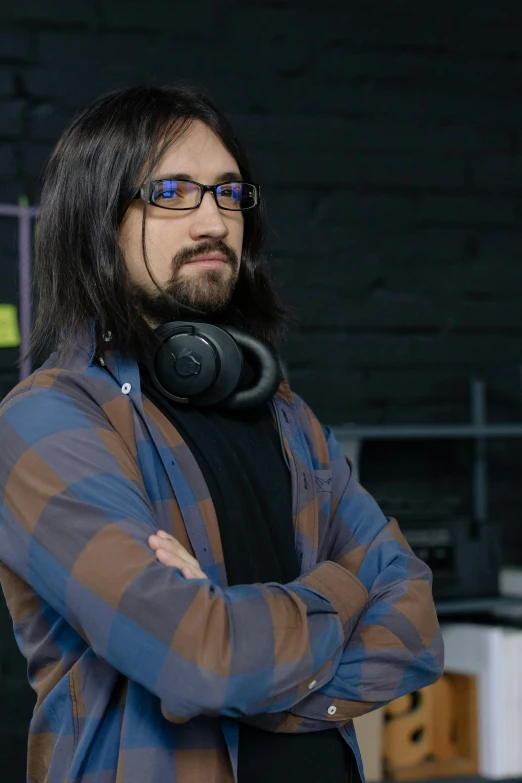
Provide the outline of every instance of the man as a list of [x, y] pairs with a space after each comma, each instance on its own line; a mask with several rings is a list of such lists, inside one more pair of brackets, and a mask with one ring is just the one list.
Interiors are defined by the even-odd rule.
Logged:
[[[340, 783], [362, 772], [352, 719], [439, 678], [442, 667], [441, 639], [431, 595], [430, 571], [411, 553], [394, 520], [387, 520], [359, 485], [333, 437], [284, 381], [248, 407], [230, 407], [231, 400], [257, 383], [255, 353], [243, 352], [244, 367], [222, 404], [196, 405], [198, 399], [171, 394], [156, 376], [163, 324], [189, 322], [222, 336], [254, 341], [265, 354], [280, 332], [285, 317], [260, 255], [263, 226], [262, 204], [245, 155], [221, 113], [206, 96], [187, 88], [139, 88], [116, 92], [99, 100], [71, 124], [57, 145], [46, 172], [38, 236], [36, 275], [40, 294], [32, 348], [38, 353], [51, 344], [56, 348], [44, 365], [9, 394], [0, 407], [1, 581], [37, 700], [29, 734], [28, 775], [29, 783], [119, 783], [305, 781]], [[200, 381], [207, 359], [189, 350], [167, 354], [164, 370], [182, 384]], [[214, 371], [229, 373], [228, 359]]]

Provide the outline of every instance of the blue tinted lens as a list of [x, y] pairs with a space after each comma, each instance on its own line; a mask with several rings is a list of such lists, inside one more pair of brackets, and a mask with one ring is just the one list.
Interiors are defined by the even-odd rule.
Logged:
[[256, 195], [254, 186], [247, 183], [239, 182], [229, 182], [219, 186], [216, 193], [219, 205], [226, 209], [248, 209], [256, 204]]
[[194, 183], [181, 180], [160, 180], [155, 183], [153, 193], [153, 202], [161, 206], [166, 206], [170, 208], [190, 208], [194, 206], [199, 202], [200, 192], [199, 186]]

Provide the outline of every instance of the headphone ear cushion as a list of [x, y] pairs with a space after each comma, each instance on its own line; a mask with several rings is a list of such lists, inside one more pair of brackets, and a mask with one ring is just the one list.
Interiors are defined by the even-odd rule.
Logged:
[[275, 349], [268, 341], [260, 339], [231, 326], [220, 325], [236, 342], [240, 349], [251, 356], [258, 368], [258, 377], [255, 385], [251, 388], [243, 389], [235, 392], [222, 404], [230, 408], [240, 408], [253, 406], [264, 402], [272, 398], [275, 394], [283, 377], [278, 354]]

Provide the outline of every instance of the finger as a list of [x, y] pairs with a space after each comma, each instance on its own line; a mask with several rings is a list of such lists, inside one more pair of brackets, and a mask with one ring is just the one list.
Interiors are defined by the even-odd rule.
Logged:
[[183, 558], [190, 557], [189, 553], [183, 548], [181, 544], [171, 537], [167, 538], [154, 535], [149, 538], [149, 545], [155, 550], [160, 548], [178, 555]]
[[149, 536], [149, 543], [152, 539], [156, 544], [163, 542], [172, 542], [181, 546], [178, 541], [174, 537], [162, 530], [158, 530], [156, 533]]
[[[180, 557], [188, 564], [197, 569], [200, 568], [198, 561], [175, 539], [167, 534], [165, 534], [160, 539], [159, 535], [150, 537], [150, 544], [153, 549], [161, 548], [171, 552]], [[158, 531], [161, 533], [164, 531]]]
[[159, 532], [150, 536], [148, 540], [149, 545], [157, 547], [161, 545], [166, 544], [170, 541], [174, 542], [176, 540], [172, 538], [169, 539], [162, 535], [159, 534], [164, 531], [159, 531]]
[[181, 569], [188, 565], [183, 560], [175, 554], [165, 549], [160, 548], [156, 552], [156, 556], [163, 564]]
[[173, 540], [177, 540], [176, 539], [165, 531], [163, 530], [158, 530], [157, 536], [161, 538]]
[[188, 579], [202, 579], [200, 578], [206, 579], [206, 576], [202, 573], [200, 569], [196, 569], [187, 565], [182, 567], [182, 572], [184, 576]]
[[175, 554], [164, 549], [159, 549], [156, 553], [158, 560], [167, 566], [179, 568], [186, 578], [191, 578], [206, 579], [206, 575], [202, 572], [200, 568], [187, 563]]

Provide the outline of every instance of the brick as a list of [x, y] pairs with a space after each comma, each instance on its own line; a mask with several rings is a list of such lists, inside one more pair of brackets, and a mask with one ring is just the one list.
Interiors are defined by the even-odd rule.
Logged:
[[427, 224], [471, 224], [483, 227], [501, 225], [515, 225], [520, 221], [516, 203], [513, 199], [503, 198], [479, 198], [469, 195], [456, 197], [448, 195], [441, 196], [421, 195], [416, 214], [416, 222]]
[[6, 101], [0, 101], [0, 137], [16, 137], [22, 134], [23, 113], [26, 105], [25, 101], [19, 100], [14, 100]]
[[336, 98], [333, 103], [327, 80], [321, 80], [313, 74], [307, 79], [295, 75], [279, 78], [275, 84], [271, 105], [276, 111], [332, 113], [333, 107], [337, 116], [368, 121], [385, 120], [421, 123], [453, 124], [458, 116], [461, 124], [472, 124], [479, 123], [488, 129], [519, 128], [519, 109], [517, 100], [504, 101], [500, 113], [497, 98], [487, 95], [455, 95], [421, 89], [411, 89], [403, 87], [362, 85], [357, 87], [348, 85], [343, 91], [342, 104]]
[[[18, 300], [18, 256], [12, 250], [18, 246], [18, 240], [16, 235], [8, 249], [8, 253], [4, 255], [4, 251], [2, 246], [2, 262], [0, 265], [0, 271], [2, 282], [1, 302], [9, 302], [16, 303]], [[11, 219], [15, 229], [15, 235], [17, 228], [17, 220]], [[0, 227], [3, 222], [6, 218], [0, 218]], [[10, 361], [9, 357], [5, 355], [4, 360]]]
[[[278, 46], [272, 54], [276, 76], [299, 76], [305, 81], [309, 75], [317, 82], [329, 85], [330, 89], [343, 89], [359, 85], [372, 88], [392, 87], [458, 94], [472, 94], [515, 97], [519, 93], [522, 80], [522, 65], [516, 61], [442, 52], [417, 47], [415, 52], [389, 49], [359, 48], [353, 44], [347, 47], [345, 40], [333, 45], [310, 44], [309, 48], [303, 45], [302, 39], [292, 32], [278, 38]], [[308, 74], [306, 65], [311, 59], [314, 63], [313, 73]], [[294, 49], [293, 67], [284, 67]]]
[[[401, 396], [398, 387], [391, 382], [389, 395], [385, 384], [390, 378], [390, 373], [381, 373], [382, 385], [371, 383], [374, 389], [370, 397], [368, 383], [364, 381], [366, 375], [374, 376], [373, 371], [364, 373], [350, 372], [344, 368], [338, 373], [334, 369], [316, 366], [308, 369], [301, 369], [291, 365], [289, 375], [292, 388], [304, 398], [321, 421], [329, 425], [341, 425], [346, 423], [365, 424], [413, 424], [437, 422], [450, 423], [465, 423], [469, 421], [468, 389], [466, 379], [457, 377], [451, 371], [447, 373], [448, 380], [453, 377], [454, 396], [442, 390], [438, 398], [422, 396], [422, 388], [418, 397]], [[366, 487], [370, 490], [369, 479], [377, 470], [376, 458], [368, 451], [374, 444], [366, 441], [361, 452], [362, 477]], [[429, 457], [433, 444], [424, 442], [424, 456], [419, 465], [429, 465]], [[417, 372], [406, 376], [414, 382], [421, 373]], [[428, 377], [434, 382], [434, 373], [429, 373]], [[453, 483], [461, 477], [454, 474]], [[405, 471], [401, 469], [401, 477], [405, 476]], [[429, 501], [431, 495], [423, 494]], [[409, 477], [410, 491], [411, 493], [411, 477]], [[406, 372], [401, 369], [400, 376]]]
[[45, 103], [37, 106], [30, 110], [29, 117], [29, 129], [30, 138], [36, 140], [47, 140], [56, 141], [72, 118], [73, 112], [53, 103]]
[[420, 265], [428, 266], [433, 263], [438, 267], [460, 263], [467, 257], [471, 233], [462, 227], [448, 228], [444, 226], [429, 228], [412, 228], [407, 231], [402, 230], [374, 239], [381, 262], [408, 265]]
[[214, 22], [212, 4], [209, 0], [199, 0], [193, 3], [188, 3], [181, 9], [173, 3], [163, 1], [155, 8], [145, 13], [142, 0], [128, 0], [124, 3], [108, 2], [103, 3], [103, 16], [105, 24], [113, 28], [168, 31], [180, 37], [192, 35], [199, 37], [207, 29], [211, 29]]
[[[405, 47], [414, 45], [416, 49], [457, 52], [492, 52], [508, 50], [517, 52], [517, 33], [521, 18], [520, 9], [512, 6], [509, 13], [486, 13], [474, 5], [472, 17], [466, 9], [446, 4], [443, 12], [439, 4], [433, 9], [423, 7], [421, 15], [414, 1], [389, 4], [388, 0], [378, 3], [374, 1], [365, 3], [335, 4], [324, 2], [318, 7], [317, 2], [258, 9], [251, 6], [249, 15], [242, 8], [235, 26], [243, 25], [243, 29], [270, 28], [276, 31], [288, 31], [278, 46], [279, 51], [286, 49], [282, 55], [284, 65], [290, 69], [303, 66], [302, 50], [306, 41], [308, 57], [325, 53], [326, 44], [357, 47], [363, 51], [380, 47]], [[296, 43], [293, 48], [287, 44], [293, 37]]]
[[[395, 270], [390, 271], [389, 268], [380, 263], [377, 257], [360, 253], [350, 257], [347, 247], [347, 256], [337, 256], [326, 252], [320, 256], [316, 254], [297, 254], [287, 251], [286, 255], [273, 257], [272, 264], [278, 281], [286, 297], [290, 297], [297, 303], [302, 302], [307, 304], [310, 297], [320, 291], [337, 291], [348, 296], [367, 296], [381, 288], [387, 271], [395, 280]], [[302, 299], [299, 293], [305, 290], [306, 293]], [[404, 271], [401, 266], [398, 271]]]
[[[13, 284], [17, 278], [17, 273], [16, 266], [18, 255], [18, 222], [16, 217], [0, 215], [0, 273], [2, 281], [2, 290], [4, 290], [4, 285], [8, 285], [12, 280]], [[17, 204], [19, 195], [18, 193], [17, 198], [1, 203]]]
[[36, 49], [36, 53], [39, 63], [46, 67], [66, 67], [87, 61], [92, 65], [93, 61], [111, 69], [116, 65], [120, 67], [124, 65], [130, 66], [134, 65], [143, 69], [150, 65], [152, 56], [157, 51], [153, 42], [141, 33], [107, 33], [101, 36], [97, 31], [88, 32], [82, 31], [72, 32], [66, 29], [61, 31], [43, 31], [38, 34]]
[[282, 214], [276, 223], [272, 216], [269, 224], [275, 229], [266, 236], [269, 250], [278, 254], [315, 254], [319, 260], [331, 255], [339, 264], [358, 263], [367, 263], [368, 259], [377, 259], [381, 264], [411, 266], [436, 264], [437, 268], [462, 262], [469, 254], [470, 233], [463, 228], [417, 228], [398, 225], [395, 231], [392, 226], [384, 223], [379, 231], [368, 220], [368, 225], [358, 229], [354, 226], [311, 226], [292, 222]]
[[[2, 281], [2, 291], [5, 292], [8, 287], [12, 284], [15, 289], [18, 274], [17, 270], [18, 252], [18, 223], [17, 218], [10, 216], [0, 215], [0, 273]], [[6, 203], [16, 204], [18, 201], [19, 192], [17, 198]], [[13, 299], [9, 297], [10, 301]]]
[[50, 101], [58, 103], [63, 110], [77, 110], [115, 86], [110, 70], [94, 60], [93, 61], [72, 63], [66, 68], [56, 66], [47, 68], [30, 66], [23, 71], [24, 84], [28, 92], [37, 99]]
[[14, 178], [16, 174], [16, 165], [14, 153], [12, 146], [4, 144], [0, 144], [0, 179], [8, 180]]
[[329, 184], [329, 186], [351, 184], [404, 188], [433, 188], [462, 189], [466, 184], [466, 167], [457, 157], [445, 160], [443, 166], [439, 160], [419, 155], [403, 157], [393, 154], [352, 155], [348, 153], [297, 150], [293, 149], [279, 156], [274, 155], [272, 150], [257, 151], [252, 157], [256, 168], [263, 172], [264, 181], [270, 185], [284, 184], [289, 185]]
[[[389, 287], [393, 290], [416, 296], [439, 296], [447, 299], [456, 296], [471, 302], [519, 301], [520, 294], [515, 283], [520, 273], [520, 262], [507, 260], [501, 252], [496, 258], [492, 255], [490, 259], [476, 261], [472, 264], [446, 265], [442, 273], [436, 264], [405, 265], [400, 264], [376, 263], [371, 264], [363, 263], [350, 265], [348, 274], [342, 269], [338, 272], [335, 263], [325, 260], [321, 265], [321, 269], [314, 264], [314, 257], [306, 257], [302, 260], [297, 260], [310, 287], [327, 286], [329, 278], [333, 289], [343, 285], [342, 274], [346, 290], [366, 294]], [[280, 268], [285, 269], [283, 261]]]
[[477, 165], [475, 171], [475, 181], [478, 188], [486, 190], [497, 190], [505, 192], [515, 192], [522, 196], [522, 156], [515, 158], [509, 158], [506, 156], [494, 156], [482, 160]]
[[493, 149], [501, 153], [509, 152], [509, 133], [485, 129], [477, 125], [419, 126], [405, 122], [401, 123], [399, 118], [392, 122], [365, 121], [361, 119], [353, 120], [328, 116], [291, 114], [253, 115], [235, 114], [231, 118], [234, 129], [251, 150], [263, 149], [273, 151], [275, 147], [286, 152], [300, 150], [307, 152], [311, 150], [331, 153], [335, 150], [340, 154], [352, 151], [418, 153], [441, 157], [451, 154], [456, 154], [475, 157], [480, 154]]
[[0, 96], [9, 96], [13, 94], [14, 88], [14, 79], [13, 74], [9, 68], [4, 66], [0, 68]]
[[360, 162], [362, 181], [368, 184], [388, 187], [421, 188], [427, 190], [431, 188], [444, 188], [460, 189], [466, 186], [465, 166], [457, 159], [447, 159], [442, 166], [439, 160], [422, 156], [416, 156], [400, 157], [396, 155], [383, 154], [379, 155], [375, 153]]
[[497, 231], [493, 233], [489, 232], [480, 237], [478, 245], [478, 261], [487, 261], [491, 263], [496, 275], [496, 268], [507, 264], [512, 265], [520, 262], [522, 255], [522, 232]]
[[[469, 396], [469, 375], [456, 369], [426, 370], [421, 373], [415, 370], [386, 368], [382, 370], [358, 370], [338, 372], [334, 367], [323, 368], [319, 374], [316, 368], [301, 369], [290, 364], [289, 371], [291, 385], [297, 389], [306, 390], [305, 399], [316, 395], [315, 388], [327, 388], [330, 392], [329, 397], [334, 406], [341, 410], [343, 395], [345, 402], [345, 417], [348, 410], [376, 407], [384, 408], [394, 406], [415, 406], [416, 411], [419, 407], [431, 405], [435, 403], [463, 408]], [[333, 421], [329, 412], [323, 418], [325, 422]], [[462, 421], [470, 420], [468, 411]]]
[[[22, 185], [14, 179], [8, 182], [3, 180], [0, 174], [0, 203], [17, 203], [19, 195], [24, 189]], [[0, 170], [1, 168], [1, 149], [0, 147]], [[0, 290], [3, 290], [3, 279]]]
[[345, 262], [349, 259], [360, 258], [366, 258], [374, 252], [373, 238], [369, 238], [351, 227], [317, 227], [292, 221], [285, 214], [281, 214], [276, 221], [275, 217], [270, 218], [270, 227], [267, 237], [267, 246], [269, 251], [277, 254], [300, 255], [307, 253], [313, 254], [318, 259], [322, 259], [327, 255], [338, 259], [339, 263]]
[[300, 323], [308, 329], [326, 327], [344, 329], [384, 328], [433, 329], [452, 331], [468, 329], [522, 329], [522, 312], [519, 305], [519, 290], [516, 283], [520, 274], [515, 263], [506, 268], [502, 265], [465, 265], [460, 267], [448, 266], [442, 275], [438, 266], [401, 267], [359, 256], [350, 259], [348, 255], [344, 258], [327, 256], [320, 258], [310, 256], [280, 260], [275, 270], [282, 296], [297, 310]]
[[46, 0], [45, 5], [38, 0], [19, 0], [15, 3], [2, 3], [0, 11], [0, 21], [24, 21], [33, 22], [40, 21], [62, 23], [96, 23], [96, 17], [92, 0], [85, 0], [81, 2], [69, 2], [69, 0]]
[[[327, 183], [322, 183], [322, 188], [301, 190], [290, 188], [281, 191], [271, 187], [264, 187], [271, 224], [280, 225], [283, 231], [285, 225], [300, 230], [312, 227], [322, 231], [326, 228], [342, 228], [348, 226], [359, 228], [363, 232], [368, 227], [373, 227], [377, 221], [383, 226], [403, 226], [410, 225], [416, 217], [415, 203], [413, 197], [380, 194], [372, 195], [360, 194], [351, 190], [344, 190], [337, 186], [326, 187]], [[292, 223], [288, 218], [292, 214]]]
[[[510, 333], [483, 334], [478, 341], [474, 335], [466, 334], [419, 335], [379, 333], [351, 333], [332, 330], [327, 332], [296, 334], [289, 337], [282, 356], [291, 368], [293, 363], [307, 362], [311, 366], [320, 359], [321, 366], [327, 367], [335, 365], [344, 370], [359, 368], [372, 368], [389, 366], [421, 369], [438, 365], [467, 367], [469, 371], [482, 367], [505, 366], [509, 364], [520, 364], [520, 336]], [[325, 340], [329, 351], [325, 353]]]
[[465, 124], [457, 114], [453, 122], [447, 126], [419, 125], [400, 121], [400, 116], [387, 123], [356, 121], [354, 135], [358, 141], [359, 149], [380, 152], [390, 152], [419, 153], [444, 159], [447, 155], [458, 155], [474, 157], [492, 149], [507, 153], [509, 146], [509, 133], [475, 124]]
[[487, 302], [462, 300], [458, 298], [428, 297], [417, 294], [385, 290], [369, 298], [352, 298], [344, 292], [333, 291], [330, 287], [310, 289], [306, 284], [298, 288], [294, 287], [293, 294], [295, 301], [303, 303], [299, 316], [300, 324], [307, 329], [396, 329], [399, 323], [401, 329], [422, 331], [426, 329], [452, 332], [473, 329], [487, 329], [522, 330], [522, 312], [519, 302]]
[[421, 373], [415, 370], [403, 370], [387, 369], [361, 373], [361, 402], [365, 399], [385, 399], [393, 401], [413, 403], [439, 400], [445, 403], [458, 403], [469, 395], [469, 378], [467, 372], [453, 369], [426, 370]]
[[176, 53], [176, 64], [174, 68], [171, 58], [159, 57], [155, 51], [149, 50], [147, 58], [142, 59], [134, 55], [134, 49], [140, 45], [129, 46], [124, 58], [114, 59], [109, 46], [105, 58], [99, 55], [96, 36], [80, 38], [83, 55], [77, 60], [72, 60], [66, 65], [52, 62], [44, 67], [30, 66], [24, 70], [23, 78], [27, 91], [36, 98], [58, 104], [63, 109], [82, 108], [103, 93], [117, 88], [144, 82], [162, 84], [178, 79], [201, 84], [203, 73], [208, 73], [206, 84], [226, 108], [233, 110], [252, 110], [260, 106], [255, 87], [255, 63], [233, 80], [229, 80], [225, 71], [216, 70], [216, 52], [201, 44], [173, 43], [170, 48]]
[[337, 154], [309, 153], [274, 155], [273, 150], [263, 150], [252, 156], [254, 161], [255, 168], [263, 173], [263, 181], [271, 186], [280, 185], [303, 185], [308, 186], [317, 184], [322, 185], [337, 183], [350, 183], [354, 184], [361, 181], [363, 175], [361, 163], [357, 158], [346, 155], [341, 157]]
[[436, 14], [434, 9], [419, 14], [413, 2], [401, 3], [398, 7], [382, 1], [378, 3], [374, 2], [358, 7], [359, 19], [365, 23], [357, 26], [358, 42], [362, 47], [375, 44], [392, 45], [409, 45], [413, 40], [418, 48], [433, 48], [455, 52], [484, 52], [507, 51], [516, 53], [519, 49], [521, 12], [512, 6], [506, 15], [486, 13], [475, 15], [475, 5], [472, 14], [461, 12], [460, 8], [445, 3], [444, 13], [438, 4]]
[[29, 58], [32, 55], [29, 31], [16, 30], [4, 31], [0, 32], [0, 51], [2, 59], [6, 60], [21, 61]]
[[43, 173], [46, 164], [52, 150], [52, 145], [43, 143], [41, 144], [29, 143], [24, 146], [24, 172], [26, 176], [40, 178]]
[[328, 81], [332, 84], [363, 83], [381, 86], [394, 86], [463, 94], [475, 93], [499, 96], [514, 96], [519, 92], [522, 80], [522, 66], [515, 61], [486, 59], [475, 56], [458, 56], [452, 53], [435, 53], [419, 49], [413, 53], [404, 51], [372, 50], [346, 52], [345, 47], [339, 46], [328, 48], [316, 65], [317, 77]]
[[[1, 215], [0, 218], [0, 256], [1, 274], [2, 282], [12, 275], [14, 280], [16, 272], [12, 273], [8, 270], [15, 266], [15, 262], [17, 258], [17, 244], [18, 240], [17, 225], [17, 219], [10, 216]], [[16, 204], [18, 201], [19, 193], [17, 193], [16, 198], [9, 202]]]

